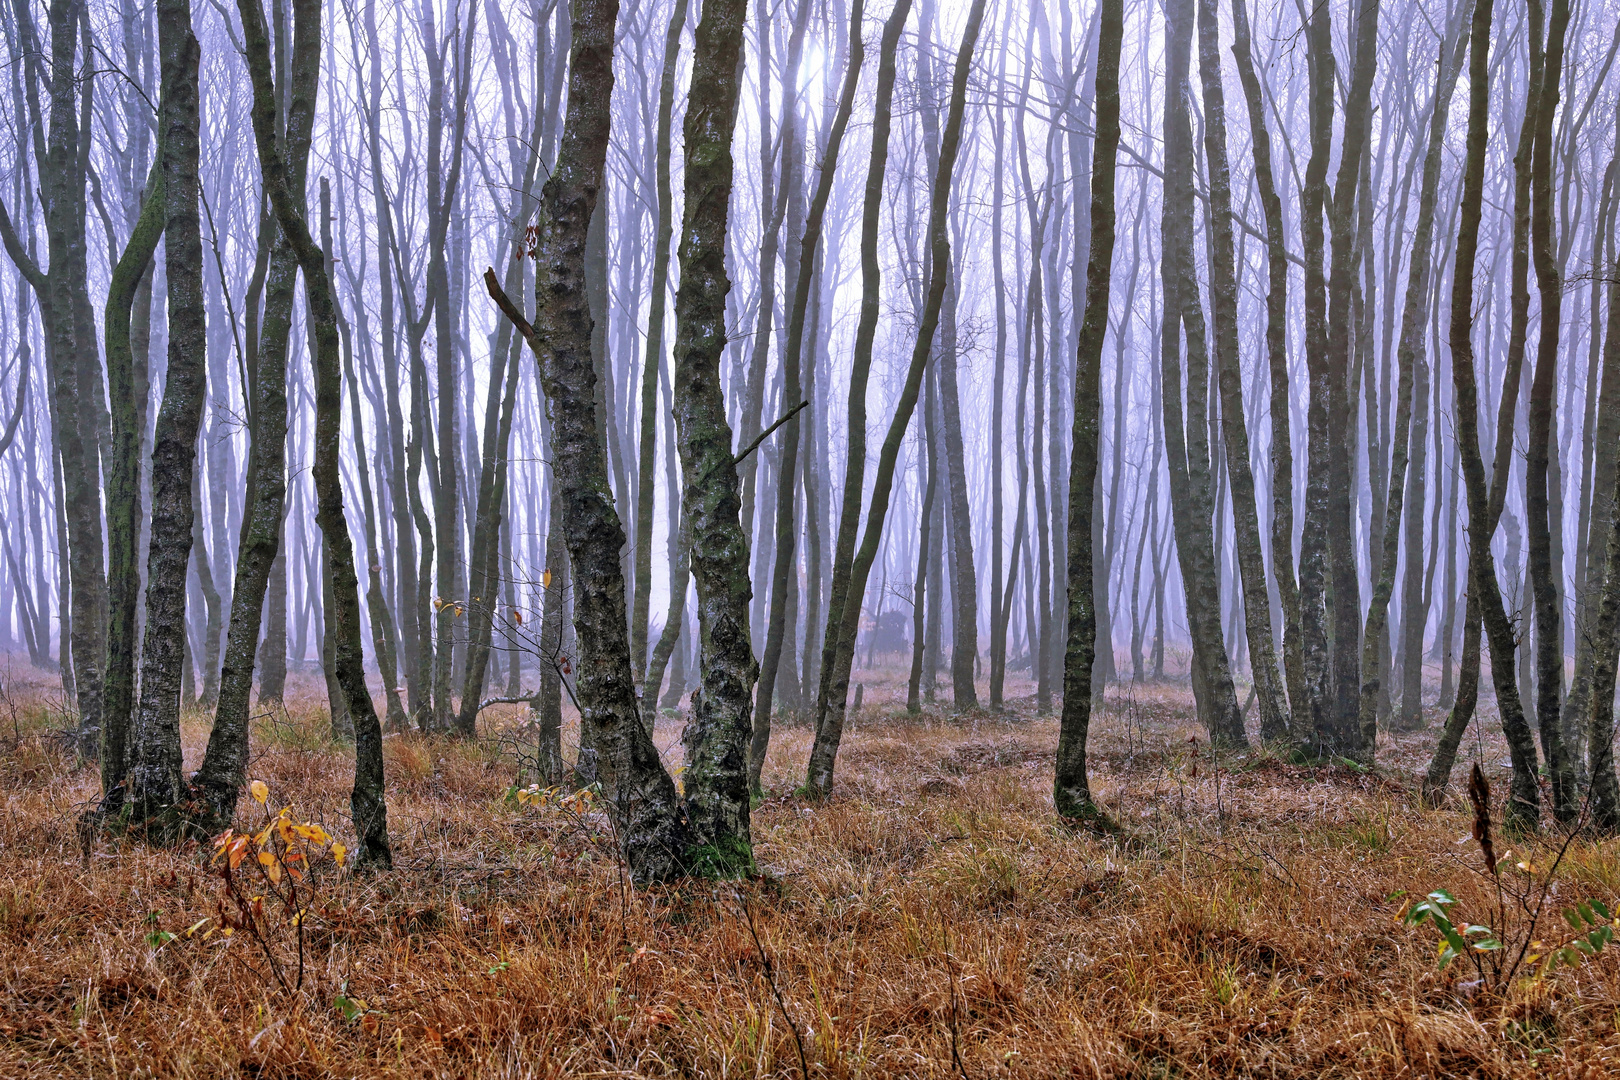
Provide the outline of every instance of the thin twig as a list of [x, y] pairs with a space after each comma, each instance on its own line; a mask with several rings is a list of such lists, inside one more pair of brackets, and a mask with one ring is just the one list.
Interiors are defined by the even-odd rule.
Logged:
[[801, 1075], [807, 1080], [809, 1076], [807, 1058], [803, 1042], [796, 1024], [786, 1008], [785, 1002], [774, 978], [772, 963], [759, 938], [750, 908], [739, 892], [734, 891], [734, 895], [743, 913], [745, 922], [760, 958], [764, 977], [774, 996], [776, 1002], [794, 1038], [801, 1066]]
[[763, 441], [803, 410], [811, 403], [807, 400], [802, 400], [791, 408], [777, 420], [763, 431], [743, 450], [734, 457], [733, 464], [739, 464], [761, 445]]

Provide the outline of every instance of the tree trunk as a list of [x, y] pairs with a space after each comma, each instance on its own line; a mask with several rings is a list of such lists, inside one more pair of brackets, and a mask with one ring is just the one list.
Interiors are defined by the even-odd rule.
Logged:
[[[605, 433], [598, 424], [596, 378], [591, 346], [592, 326], [585, 271], [587, 235], [603, 182], [610, 131], [613, 44], [618, 12], [617, 0], [575, 0], [570, 9], [571, 35], [566, 119], [556, 165], [542, 191], [541, 221], [536, 252], [536, 325], [530, 330], [514, 307], [502, 306], [535, 351], [550, 413], [554, 522], [560, 517], [573, 580], [579, 655], [576, 680], [583, 726], [593, 733], [595, 764], [627, 863], [637, 881], [665, 880], [681, 872], [687, 834], [675, 788], [639, 718], [626, 624], [625, 585], [619, 555], [625, 540], [609, 487]], [[486, 271], [486, 284], [500, 294], [493, 271]]]
[[1477, 395], [1472, 338], [1474, 272], [1482, 207], [1488, 131], [1489, 71], [1487, 57], [1493, 0], [1478, 0], [1473, 19], [1470, 74], [1470, 110], [1456, 263], [1454, 267], [1450, 340], [1455, 396], [1454, 415], [1468, 497], [1470, 582], [1490, 644], [1493, 682], [1514, 771], [1506, 819], [1511, 826], [1534, 831], [1539, 821], [1539, 792], [1536, 781], [1536, 751], [1523, 713], [1514, 674], [1514, 629], [1506, 613], [1498, 587], [1490, 543], [1493, 524], [1478, 434]]
[[[653, 705], [659, 686], [648, 683], [651, 663], [647, 650], [656, 485], [655, 480], [658, 408], [658, 377], [663, 362], [671, 245], [673, 237], [673, 204], [670, 160], [672, 117], [682, 32], [687, 20], [688, 0], [676, 0], [667, 30], [658, 102], [655, 162], [656, 229], [645, 358], [643, 362], [635, 540], [634, 591], [631, 618], [631, 661], [642, 669], [641, 692], [645, 721], [650, 727], [657, 713]], [[665, 493], [672, 501], [678, 497], [673, 490]]]
[[[948, 213], [954, 171], [960, 145], [968, 75], [983, 16], [984, 0], [973, 0], [953, 71], [951, 100], [940, 148], [939, 165], [934, 179], [929, 223], [932, 255], [925, 303], [906, 379], [880, 453], [866, 531], [851, 566], [848, 588], [842, 604], [834, 603], [838, 618], [835, 634], [830, 611], [828, 641], [837, 640], [835, 659], [823, 674], [826, 704], [810, 756], [808, 787], [817, 797], [825, 798], [831, 791], [836, 754], [842, 731], [862, 598], [880, 547], [900, 446], [915, 409], [938, 321], [951, 264]], [[876, 218], [869, 174], [869, 217]], [[874, 158], [886, 141], [874, 139]], [[886, 101], [880, 101], [880, 120], [888, 111]], [[854, 497], [858, 507], [861, 489], [856, 483]], [[871, 222], [875, 249], [876, 222]], [[865, 422], [863, 405], [860, 424]]]
[[[314, 337], [315, 427], [311, 473], [318, 499], [317, 517], [331, 565], [334, 605], [330, 614], [335, 652], [334, 668], [354, 725], [356, 761], [350, 811], [356, 834], [356, 864], [364, 867], [387, 868], [392, 862], [386, 827], [381, 728], [365, 681], [357, 577], [344, 509], [340, 465], [342, 388], [341, 355], [334, 296], [324, 254], [308, 230], [300, 192], [294, 192], [276, 136], [279, 112], [260, 0], [239, 0], [248, 65], [253, 87], [252, 120], [264, 185], [282, 231], [295, 251], [306, 284], [306, 314]], [[289, 118], [302, 110], [312, 111], [318, 88], [321, 41], [320, 0], [294, 0], [296, 23]]]
[[[1173, 0], [1167, 8], [1167, 67], [1165, 177], [1162, 271], [1165, 299], [1161, 361], [1163, 384], [1162, 400], [1176, 538], [1186, 597], [1187, 620], [1193, 646], [1193, 688], [1212, 744], [1237, 747], [1247, 744], [1221, 629], [1218, 578], [1211, 527], [1212, 512], [1206, 418], [1208, 360], [1204, 350], [1203, 319], [1193, 266], [1193, 148], [1188, 111], [1188, 73], [1194, 19], [1192, 0]], [[1182, 413], [1182, 327], [1187, 331], [1187, 416]]]
[[[1540, 294], [1538, 355], [1531, 388], [1527, 430], [1526, 497], [1529, 572], [1535, 601], [1536, 645], [1537, 723], [1552, 788], [1553, 812], [1559, 823], [1572, 822], [1579, 812], [1579, 800], [1562, 711], [1564, 669], [1562, 589], [1554, 582], [1563, 578], [1562, 559], [1554, 567], [1552, 531], [1562, 532], [1561, 515], [1554, 515], [1548, 492], [1549, 452], [1557, 450], [1554, 442], [1563, 281], [1555, 245], [1552, 181], [1553, 125], [1558, 103], [1566, 33], [1570, 17], [1569, 0], [1553, 0], [1534, 118], [1535, 130], [1532, 155], [1532, 253]], [[1529, 0], [1531, 32], [1539, 35], [1542, 0]]]
[[[139, 217], [114, 271], [107, 293], [104, 333], [112, 430], [112, 449], [107, 471], [107, 514], [109, 602], [108, 645], [101, 746], [102, 815], [115, 813], [123, 806], [128, 762], [128, 735], [134, 706], [137, 611], [140, 582], [137, 546], [141, 516], [140, 461], [144, 427], [137, 407], [131, 311], [143, 283], [150, 281], [150, 266], [167, 220], [160, 149], [147, 182]], [[25, 397], [27, 368], [19, 369], [18, 415]], [[13, 564], [12, 576], [20, 594], [26, 596], [26, 585]], [[18, 321], [19, 334], [26, 336], [25, 323]]]
[[740, 523], [741, 490], [718, 366], [726, 342], [725, 309], [730, 283], [725, 264], [728, 209], [733, 177], [732, 141], [740, 86], [739, 68], [746, 0], [709, 0], [696, 30], [690, 95], [684, 125], [685, 189], [672, 387], [678, 446], [687, 486], [682, 507], [690, 525], [692, 574], [697, 588], [700, 641], [701, 683], [683, 740], [686, 747], [685, 803], [697, 871], [725, 877], [747, 874], [753, 867], [750, 833], [747, 746], [752, 726], [752, 689], [758, 673], [749, 628], [750, 583], [748, 542]]
[[194, 541], [193, 475], [206, 388], [206, 338], [198, 185], [200, 150], [199, 44], [191, 32], [190, 0], [162, 0], [158, 8], [163, 77], [160, 109], [168, 318], [168, 354], [164, 396], [158, 416], [152, 455], [153, 489], [140, 695], [132, 729], [130, 787], [131, 821], [143, 824], [152, 840], [171, 843], [182, 835], [185, 792], [179, 729], [180, 680], [186, 643], [186, 590], [188, 561]]
[[1091, 179], [1090, 242], [1085, 314], [1077, 341], [1068, 507], [1068, 630], [1065, 656], [1064, 691], [1054, 785], [1054, 805], [1061, 816], [1085, 820], [1107, 821], [1092, 798], [1087, 775], [1086, 750], [1092, 703], [1096, 634], [1092, 552], [1100, 411], [1100, 369], [1108, 325], [1113, 252], [1115, 244], [1115, 176], [1120, 127], [1120, 58], [1123, 29], [1123, 0], [1106, 0], [1100, 6], [1096, 92], [1096, 130]]
[[1225, 104], [1220, 65], [1219, 33], [1216, 0], [1199, 0], [1198, 42], [1210, 191], [1209, 252], [1211, 315], [1227, 469], [1234, 513], [1235, 537], [1253, 685], [1259, 709], [1261, 738], [1269, 741], [1285, 739], [1288, 733], [1287, 702], [1272, 635], [1270, 603], [1244, 407], [1239, 348], [1238, 285], [1231, 220], [1231, 182], [1226, 140]]
[[[839, 153], [852, 111], [864, 55], [861, 26], [864, 15], [864, 0], [853, 0], [844, 82], [820, 164], [817, 185], [812, 196], [797, 257], [782, 366], [785, 373], [784, 411], [798, 407], [802, 391], [803, 345], [816, 273], [816, 262], [824, 217], [834, 184]], [[778, 512], [769, 624], [757, 691], [754, 727], [749, 753], [750, 790], [758, 790], [769, 739], [773, 692], [787, 626], [786, 611], [795, 551], [795, 476], [800, 442], [799, 417], [795, 414], [784, 427], [778, 489]], [[783, 123], [785, 189], [803, 181], [788, 182], [788, 163], [803, 160], [797, 148], [799, 110], [795, 106], [786, 111]], [[790, 40], [787, 85], [795, 87], [809, 5], [803, 2]]]
[[[1408, 669], [1399, 727], [1411, 731], [1421, 720], [1421, 642], [1425, 618], [1417, 612], [1423, 596], [1421, 575], [1424, 456], [1427, 445], [1426, 419], [1413, 424], [1414, 403], [1421, 417], [1426, 417], [1428, 374], [1424, 337], [1427, 330], [1435, 212], [1440, 166], [1452, 92], [1463, 64], [1465, 41], [1461, 33], [1463, 10], [1442, 48], [1422, 174], [1417, 222], [1411, 241], [1410, 261], [1398, 349], [1399, 380], [1395, 425], [1380, 557], [1367, 619], [1367, 642], [1380, 643], [1385, 639], [1389, 601], [1393, 593], [1403, 513], [1407, 515], [1407, 578], [1402, 617], [1406, 624]], [[1364, 648], [1361, 724], [1364, 731], [1376, 727], [1386, 665], [1370, 643]], [[1408, 489], [1415, 497], [1410, 507], [1405, 506]], [[1414, 632], [1418, 641], [1415, 649], [1409, 642]]]

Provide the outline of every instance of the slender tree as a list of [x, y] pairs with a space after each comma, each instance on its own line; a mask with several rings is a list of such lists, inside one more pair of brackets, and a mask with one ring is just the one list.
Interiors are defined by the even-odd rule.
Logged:
[[[341, 354], [334, 295], [325, 255], [308, 228], [301, 193], [292, 191], [288, 166], [276, 139], [280, 107], [271, 64], [267, 29], [260, 0], [238, 0], [246, 55], [253, 92], [252, 122], [263, 184], [281, 229], [291, 243], [305, 282], [306, 311], [314, 344], [313, 354], [315, 413], [314, 456], [311, 471], [317, 498], [316, 518], [330, 563], [333, 587], [334, 670], [354, 727], [356, 760], [350, 811], [357, 838], [356, 863], [365, 868], [387, 868], [393, 862], [387, 832], [381, 728], [364, 676], [358, 579], [344, 510], [340, 463], [342, 392]], [[321, 0], [294, 0], [293, 72], [285, 83], [294, 98], [309, 97], [288, 105], [289, 118], [297, 108], [312, 112], [318, 88], [321, 53]]]
[[1086, 748], [1093, 694], [1092, 679], [1096, 648], [1092, 517], [1095, 505], [1091, 495], [1096, 482], [1100, 417], [1100, 370], [1110, 311], [1110, 292], [1115, 234], [1115, 190], [1117, 153], [1120, 136], [1120, 57], [1124, 23], [1123, 0], [1102, 0], [1100, 11], [1096, 81], [1096, 128], [1092, 158], [1090, 220], [1091, 240], [1086, 281], [1086, 311], [1077, 343], [1068, 509], [1068, 634], [1065, 655], [1064, 688], [1053, 802], [1061, 816], [1103, 822], [1107, 820], [1091, 796], [1086, 768]]
[[[933, 183], [929, 224], [931, 258], [926, 299], [905, 381], [880, 454], [870, 506], [860, 548], [854, 553], [847, 588], [840, 602], [835, 586], [835, 601], [829, 613], [827, 640], [837, 642], [830, 662], [824, 658], [824, 705], [817, 708], [820, 716], [809, 764], [808, 787], [820, 799], [830, 794], [837, 751], [843, 730], [850, 672], [852, 668], [861, 607], [870, 571], [878, 556], [900, 448], [916, 406], [938, 324], [951, 262], [948, 212], [957, 157], [960, 147], [968, 77], [983, 17], [984, 0], [972, 0], [953, 70], [950, 103], [940, 145], [939, 162]], [[871, 194], [871, 175], [868, 179], [868, 214], [876, 217]], [[858, 508], [860, 492], [856, 484], [855, 500]]]

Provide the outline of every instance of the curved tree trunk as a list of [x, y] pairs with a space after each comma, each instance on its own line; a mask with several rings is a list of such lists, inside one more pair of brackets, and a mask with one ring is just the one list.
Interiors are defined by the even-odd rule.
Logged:
[[[841, 606], [835, 599], [836, 629], [829, 611], [828, 642], [837, 641], [836, 651], [823, 673], [825, 704], [810, 756], [807, 786], [816, 797], [825, 798], [831, 791], [837, 751], [842, 733], [862, 597], [879, 551], [900, 447], [916, 406], [939, 318], [951, 263], [948, 214], [954, 171], [960, 145], [968, 76], [983, 17], [984, 0], [972, 0], [953, 72], [951, 99], [940, 147], [939, 163], [934, 180], [929, 225], [932, 252], [926, 299], [906, 379], [880, 454], [866, 529], [851, 566], [847, 588]], [[875, 245], [876, 213], [869, 174], [867, 207]], [[885, 30], [885, 43], [896, 21], [893, 15]], [[861, 491], [856, 483], [853, 498], [858, 509]], [[885, 143], [874, 140], [874, 158]], [[853, 415], [856, 387], [851, 389], [851, 410]], [[859, 421], [865, 424], [864, 403]], [[885, 60], [893, 51], [885, 47]], [[846, 515], [850, 496], [846, 490]]]
[[[816, 273], [816, 261], [824, 216], [833, 190], [839, 153], [852, 111], [865, 51], [861, 35], [865, 0], [854, 0], [849, 20], [848, 58], [843, 85], [820, 164], [818, 181], [809, 208], [791, 296], [791, 309], [782, 364], [786, 375], [785, 408], [794, 408], [800, 400], [805, 330]], [[799, 419], [796, 415], [785, 425], [779, 481], [775, 563], [773, 568], [770, 622], [757, 690], [754, 728], [749, 750], [750, 790], [758, 790], [769, 739], [773, 689], [786, 631], [785, 611], [795, 547], [795, 474], [799, 444]], [[788, 85], [795, 85], [809, 4], [803, 3], [790, 41]], [[798, 109], [793, 108], [784, 121], [784, 142], [796, 136]], [[790, 160], [785, 149], [784, 162]]]
[[1301, 641], [1299, 588], [1294, 571], [1294, 488], [1287, 330], [1288, 306], [1288, 272], [1283, 209], [1274, 178], [1270, 137], [1260, 83], [1254, 69], [1246, 0], [1233, 0], [1234, 53], [1243, 87], [1250, 126], [1254, 170], [1266, 231], [1268, 278], [1265, 332], [1270, 383], [1270, 397], [1272, 514], [1270, 536], [1272, 570], [1282, 614], [1283, 674], [1287, 691], [1291, 739], [1298, 740], [1309, 730]]
[[724, 262], [734, 165], [731, 147], [738, 103], [745, 0], [708, 0], [696, 31], [691, 86], [684, 126], [685, 190], [672, 388], [678, 447], [687, 484], [682, 508], [690, 524], [692, 573], [697, 587], [700, 641], [701, 683], [683, 740], [687, 750], [684, 803], [699, 871], [728, 877], [752, 871], [747, 750], [752, 724], [752, 690], [758, 673], [749, 628], [749, 608], [752, 597], [747, 539], [740, 524], [741, 490], [718, 366], [726, 342], [725, 303], [731, 285]]
[[[1427, 331], [1431, 268], [1433, 259], [1435, 209], [1442, 152], [1452, 92], [1464, 58], [1460, 19], [1455, 39], [1443, 42], [1420, 190], [1418, 218], [1412, 238], [1409, 269], [1397, 355], [1399, 369], [1395, 424], [1381, 550], [1366, 622], [1360, 721], [1363, 730], [1375, 730], [1386, 666], [1376, 651], [1386, 638], [1387, 616], [1398, 564], [1402, 515], [1407, 514], [1407, 586], [1403, 615], [1409, 635], [1415, 625], [1419, 646], [1408, 652], [1408, 665], [1420, 677], [1423, 619], [1415, 613], [1421, 598], [1422, 498], [1417, 498], [1409, 509], [1405, 504], [1408, 489], [1420, 495], [1423, 482], [1423, 455], [1427, 445], [1426, 424], [1413, 425], [1414, 402], [1427, 407], [1428, 373], [1424, 336]], [[1418, 694], [1414, 690], [1402, 700], [1402, 716], [1408, 716]]]
[[[104, 330], [113, 445], [107, 473], [107, 519], [109, 587], [108, 654], [105, 682], [100, 765], [103, 797], [100, 813], [116, 813], [124, 802], [130, 722], [135, 703], [135, 669], [138, 595], [140, 590], [138, 543], [141, 510], [140, 457], [144, 427], [137, 404], [131, 310], [142, 284], [149, 281], [150, 266], [167, 220], [160, 147], [149, 177], [139, 217], [111, 278], [105, 309]], [[19, 383], [19, 413], [23, 395]]]
[[[287, 166], [276, 138], [279, 110], [260, 0], [239, 0], [248, 67], [253, 87], [252, 120], [264, 185], [280, 226], [296, 253], [306, 286], [306, 312], [314, 340], [315, 426], [311, 472], [317, 495], [317, 519], [331, 567], [334, 605], [328, 615], [335, 653], [334, 667], [354, 728], [356, 763], [350, 810], [356, 834], [356, 864], [381, 869], [391, 865], [384, 796], [381, 727], [365, 680], [357, 577], [344, 509], [340, 465], [342, 389], [341, 354], [334, 295], [324, 253], [309, 231], [300, 195], [290, 184]], [[295, 30], [289, 118], [302, 109], [312, 111], [318, 87], [321, 45], [321, 0], [294, 0]]]
[[[1563, 284], [1555, 238], [1552, 180], [1553, 125], [1558, 103], [1566, 34], [1570, 18], [1570, 0], [1553, 0], [1534, 118], [1535, 129], [1531, 165], [1532, 205], [1532, 257], [1540, 293], [1538, 353], [1529, 400], [1526, 461], [1526, 502], [1529, 574], [1535, 602], [1537, 725], [1551, 784], [1554, 816], [1562, 823], [1572, 822], [1579, 812], [1579, 798], [1562, 715], [1564, 671], [1562, 587], [1562, 559], [1554, 566], [1553, 530], [1562, 531], [1562, 520], [1548, 494], [1549, 452], [1557, 450], [1554, 441]], [[1532, 34], [1539, 32], [1541, 0], [1530, 0]]]
[[1506, 819], [1513, 826], [1534, 830], [1539, 820], [1539, 792], [1536, 781], [1535, 747], [1522, 710], [1514, 673], [1515, 635], [1499, 591], [1489, 538], [1494, 530], [1478, 434], [1477, 394], [1472, 337], [1474, 278], [1480, 224], [1488, 131], [1489, 81], [1488, 52], [1493, 0], [1479, 0], [1473, 17], [1470, 74], [1470, 108], [1456, 264], [1454, 268], [1450, 336], [1455, 397], [1454, 414], [1468, 499], [1471, 597], [1478, 603], [1490, 646], [1493, 682], [1513, 765], [1513, 777]]

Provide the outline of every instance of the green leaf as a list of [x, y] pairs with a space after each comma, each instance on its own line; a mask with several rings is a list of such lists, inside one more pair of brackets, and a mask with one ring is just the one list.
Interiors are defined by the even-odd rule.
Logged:
[[1575, 931], [1580, 932], [1583, 928], [1582, 921], [1576, 910], [1572, 908], [1566, 908], [1562, 910], [1562, 915], [1565, 920]]
[[1612, 920], [1614, 917], [1609, 908], [1600, 900], [1594, 899], [1590, 901], [1591, 907], [1605, 920]]
[[170, 932], [164, 931], [153, 931], [145, 935], [145, 940], [149, 947], [156, 949], [161, 947], [174, 939], [176, 935]]
[[361, 1004], [345, 995], [340, 994], [333, 1000], [334, 1007], [344, 1016], [345, 1020], [354, 1021], [364, 1010]]

